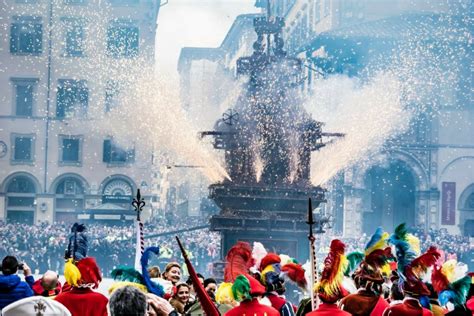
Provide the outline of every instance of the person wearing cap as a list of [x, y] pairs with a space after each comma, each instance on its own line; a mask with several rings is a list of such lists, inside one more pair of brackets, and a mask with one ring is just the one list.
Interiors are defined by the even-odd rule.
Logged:
[[235, 299], [240, 302], [240, 305], [233, 308], [224, 315], [229, 316], [240, 316], [244, 315], [261, 316], [278, 316], [280, 315], [279, 311], [272, 307], [264, 305], [259, 303], [258, 298], [265, 294], [265, 287], [257, 280], [249, 275], [238, 275], [232, 286], [232, 292]]
[[[33, 296], [34, 294], [30, 286], [34, 283], [34, 279], [31, 273], [31, 269], [26, 264], [20, 265], [15, 256], [6, 256], [2, 261], [2, 268], [1, 266], [2, 275], [0, 275], [0, 311], [6, 306], [18, 300], [28, 297]], [[25, 281], [21, 281], [20, 277], [16, 274], [19, 268], [23, 268], [23, 272], [25, 277]]]
[[348, 263], [347, 259], [344, 254], [345, 248], [345, 244], [335, 238], [331, 243], [329, 252], [324, 262], [324, 268], [321, 275], [321, 278], [315, 288], [315, 294], [317, 294], [321, 302], [318, 308], [314, 311], [307, 314], [309, 316], [350, 316], [351, 314], [339, 308], [336, 303], [342, 298], [348, 294], [342, 285], [342, 281], [344, 276], [344, 272], [347, 267]]
[[354, 281], [358, 290], [356, 293], [350, 294], [343, 298], [339, 304], [341, 309], [353, 315], [358, 316], [368, 315], [375, 316], [381, 316], [385, 310], [389, 305], [382, 296], [383, 290], [382, 286], [385, 281], [383, 271], [388, 267], [389, 271], [389, 263], [393, 258], [390, 247], [387, 245], [388, 234], [383, 232], [379, 227], [365, 247], [365, 257], [354, 273]]
[[71, 230], [71, 235], [69, 239], [69, 245], [65, 255], [66, 261], [64, 269], [64, 276], [68, 285], [70, 290], [64, 291], [54, 299], [67, 307], [73, 316], [108, 316], [107, 309], [108, 299], [102, 294], [94, 291], [102, 280], [101, 272], [96, 262], [95, 258], [87, 256], [87, 236], [85, 236], [85, 226], [80, 224], [75, 223]]
[[264, 257], [262, 259], [260, 265], [260, 279], [262, 283], [265, 287], [267, 292], [265, 296], [268, 298], [271, 303], [272, 307], [279, 311], [281, 316], [294, 316], [295, 312], [291, 303], [286, 301], [283, 295], [286, 291], [283, 278], [280, 276], [281, 272], [281, 258], [277, 254], [273, 253], [269, 253]]
[[54, 300], [41, 296], [34, 296], [22, 299], [15, 302], [2, 309], [2, 316], [16, 316], [39, 315], [69, 316], [72, 316], [69, 310], [65, 306], [58, 302]]

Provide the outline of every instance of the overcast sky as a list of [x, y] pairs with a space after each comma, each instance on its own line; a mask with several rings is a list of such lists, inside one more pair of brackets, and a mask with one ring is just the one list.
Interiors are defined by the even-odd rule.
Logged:
[[161, 7], [158, 18], [158, 23], [156, 43], [156, 59], [158, 71], [164, 75], [173, 77], [177, 75], [177, 62], [179, 57], [180, 49], [185, 46], [204, 47], [218, 47], [224, 38], [236, 16], [240, 14], [259, 12], [254, 6], [255, 0], [169, 0], [168, 4]]

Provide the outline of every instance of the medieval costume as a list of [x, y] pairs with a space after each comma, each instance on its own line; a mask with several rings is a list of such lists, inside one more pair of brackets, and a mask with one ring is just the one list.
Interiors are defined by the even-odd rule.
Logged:
[[97, 288], [102, 279], [100, 271], [94, 258], [87, 256], [87, 238], [85, 235], [85, 226], [75, 223], [72, 228], [68, 248], [65, 255], [66, 261], [64, 271], [64, 275], [67, 283], [71, 289], [56, 296], [55, 300], [64, 305], [71, 312], [72, 316], [81, 316], [85, 315], [96, 316], [107, 316], [107, 307], [108, 299], [103, 295], [92, 290]]
[[[428, 316], [433, 314], [429, 309], [429, 299], [430, 291], [422, 279], [430, 267], [434, 265], [441, 255], [439, 251], [434, 247], [430, 247], [423, 255], [419, 256], [419, 240], [407, 232], [405, 224], [401, 224], [396, 228], [394, 233], [390, 238], [390, 242], [395, 245], [396, 249], [398, 274], [399, 276], [398, 284], [402, 289], [405, 297], [401, 304], [392, 305], [384, 311], [384, 316], [403, 316], [401, 315], [412, 316], [418, 315]], [[424, 308], [419, 300], [426, 302]]]
[[356, 316], [363, 316], [367, 315], [374, 316], [381, 316], [385, 309], [390, 305], [382, 298], [382, 285], [385, 281], [384, 276], [387, 277], [390, 272], [390, 267], [389, 263], [393, 258], [390, 247], [388, 247], [387, 240], [389, 235], [380, 228], [378, 228], [365, 247], [365, 257], [354, 273], [354, 280], [358, 289], [356, 293], [351, 294], [342, 299], [340, 303], [341, 309], [350, 313]]
[[336, 302], [349, 293], [343, 288], [342, 283], [345, 271], [348, 265], [348, 259], [344, 256], [345, 244], [335, 238], [331, 243], [329, 252], [324, 262], [324, 268], [322, 272], [320, 280], [315, 287], [315, 291], [321, 301], [321, 303], [316, 310], [307, 314], [309, 316], [350, 316], [351, 314], [340, 309], [336, 304]]
[[262, 316], [279, 316], [280, 314], [277, 310], [272, 307], [264, 305], [259, 303], [258, 298], [259, 296], [263, 296], [266, 292], [264, 287], [257, 280], [250, 276], [239, 275], [235, 280], [232, 286], [233, 297], [238, 301], [240, 301], [240, 305], [233, 308], [224, 315], [229, 316], [241, 316], [245, 315]]
[[449, 312], [444, 315], [452, 316], [469, 316], [473, 315], [473, 311], [469, 309], [466, 304], [466, 300], [471, 284], [471, 276], [467, 275], [467, 268], [466, 264], [458, 263], [455, 259], [451, 259], [442, 264], [442, 266], [435, 266], [435, 267], [432, 273], [432, 280], [433, 288], [437, 291], [440, 305], [448, 308]]

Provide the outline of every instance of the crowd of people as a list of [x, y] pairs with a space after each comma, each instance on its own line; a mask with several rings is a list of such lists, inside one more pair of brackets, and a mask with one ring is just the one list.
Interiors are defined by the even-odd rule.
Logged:
[[[141, 271], [134, 269], [133, 228], [122, 226], [86, 225], [76, 224], [71, 228], [63, 224], [49, 225], [45, 224], [29, 226], [2, 224], [0, 228], [2, 262], [0, 280], [0, 309], [3, 315], [71, 315], [75, 316], [164, 315], [230, 315], [284, 316], [307, 315], [358, 315], [390, 316], [407, 315], [474, 315], [473, 281], [474, 275], [460, 259], [465, 252], [472, 251], [471, 245], [461, 237], [450, 236], [444, 231], [423, 231], [415, 229], [408, 230], [403, 223], [390, 233], [378, 228], [374, 234], [356, 239], [330, 238], [327, 234], [318, 238], [316, 252], [325, 257], [312, 269], [310, 264], [303, 265], [286, 255], [268, 252], [262, 244], [256, 242], [252, 245], [239, 241], [226, 255], [224, 275], [214, 276], [208, 272], [196, 273], [202, 262], [199, 257], [206, 257], [209, 262], [218, 258], [218, 247], [208, 247], [219, 240], [205, 231], [191, 231], [178, 233], [187, 250], [181, 249], [172, 238], [160, 241], [160, 247], [147, 247], [141, 259]], [[297, 285], [305, 296], [293, 302], [286, 293], [290, 283]], [[105, 274], [114, 280], [106, 295], [96, 291]], [[145, 234], [159, 234], [168, 231], [151, 228], [157, 223], [149, 223]], [[179, 228], [200, 226], [196, 219], [187, 223], [181, 223]], [[33, 267], [41, 271], [42, 276], [35, 281]], [[57, 272], [64, 273], [65, 281], [62, 285]], [[32, 257], [38, 250], [42, 256]], [[122, 261], [121, 252], [128, 258]]]
[[[51, 224], [45, 223], [33, 225], [14, 223], [7, 223], [0, 221], [0, 258], [9, 254], [14, 255], [21, 261], [28, 262], [33, 272], [42, 274], [49, 269], [62, 272], [64, 264], [63, 256], [66, 239], [70, 225], [63, 223], [57, 223]], [[112, 270], [119, 265], [130, 265], [134, 262], [135, 236], [135, 226], [133, 222], [126, 225], [112, 225], [93, 223], [87, 225], [91, 248], [91, 255], [96, 257], [105, 277], [109, 277]], [[220, 235], [207, 229], [200, 229], [180, 233], [186, 243], [192, 261], [200, 272], [207, 273], [210, 268], [212, 262], [217, 260], [220, 255]], [[179, 220], [175, 219], [171, 225], [163, 225], [162, 219], [156, 219], [144, 225], [144, 236], [189, 229], [207, 224], [207, 218], [199, 218], [187, 217]], [[174, 239], [175, 233], [152, 238], [145, 238], [146, 245], [159, 245], [162, 249], [158, 264], [182, 258]]]

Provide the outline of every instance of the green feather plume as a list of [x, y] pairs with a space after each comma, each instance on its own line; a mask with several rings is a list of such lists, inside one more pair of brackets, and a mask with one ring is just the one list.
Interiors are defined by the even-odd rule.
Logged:
[[124, 267], [119, 267], [113, 270], [112, 269], [111, 275], [114, 280], [119, 281], [126, 281], [135, 283], [144, 284], [144, 280], [142, 275], [136, 270], [134, 268]]
[[354, 271], [357, 268], [364, 258], [364, 253], [356, 251], [352, 252], [347, 255], [347, 259], [349, 263], [347, 267], [344, 272], [345, 277], [346, 276], [350, 276], [350, 273]]
[[238, 275], [235, 280], [232, 286], [232, 293], [236, 301], [241, 301], [250, 298], [250, 283], [248, 279], [243, 275]]

